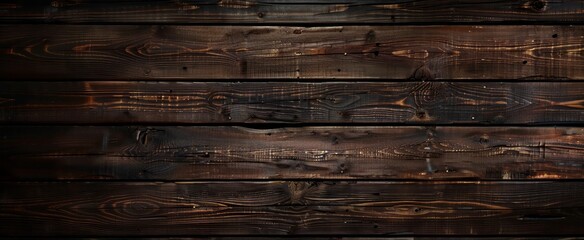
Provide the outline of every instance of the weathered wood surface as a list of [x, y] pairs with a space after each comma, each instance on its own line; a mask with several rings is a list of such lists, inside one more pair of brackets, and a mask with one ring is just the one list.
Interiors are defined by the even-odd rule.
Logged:
[[560, 232], [565, 235], [583, 235], [584, 229], [580, 226], [584, 218], [584, 208], [573, 208], [530, 210], [430, 210], [426, 213], [416, 214], [410, 209], [396, 209], [381, 207], [304, 206], [256, 207], [222, 207], [141, 209], [137, 209], [69, 209], [56, 208], [48, 209], [3, 209], [0, 213], [0, 232], [7, 236], [149, 236], [172, 235], [176, 236], [243, 235], [331, 235], [389, 235], [434, 235], [446, 236], [451, 235], [543, 235], [555, 232]]
[[139, 25], [132, 26], [100, 25], [1, 25], [0, 30], [0, 74], [3, 80], [27, 79], [42, 80], [65, 80], [88, 79], [92, 80], [165, 79], [368, 79], [374, 78], [427, 80], [436, 79], [537, 79], [554, 80], [563, 79], [584, 80], [584, 26], [352, 26], [307, 27], [189, 26], [161, 26]]
[[584, 129], [578, 128], [532, 127], [528, 128], [514, 127], [315, 127], [266, 129], [262, 130], [237, 127], [81, 127], [59, 126], [46, 127], [24, 126], [5, 126], [0, 128], [0, 178], [5, 180], [48, 179], [152, 179], [175, 180], [204, 179], [482, 179], [583, 179]]
[[0, 22], [73, 23], [161, 23], [184, 24], [277, 24], [304, 23], [311, 24], [344, 23], [382, 23], [386, 24], [403, 23], [487, 22], [515, 21], [530, 22], [553, 22], [576, 23], [584, 21], [583, 6], [580, 0], [550, 1], [546, 0], [517, 0], [507, 1], [485, 0], [464, 0], [460, 1], [440, 0], [415, 0], [411, 1], [399, 0], [343, 0], [339, 1], [273, 0], [220, 0], [186, 1], [159, 0], [155, 1], [117, 0], [78, 0], [74, 1], [60, 0], [5, 0], [0, 6]]
[[457, 0], [333, 0], [152, 0], [6, 0], [0, 4], [0, 64], [0, 236], [21, 239], [25, 237], [79, 238], [202, 237], [214, 236], [265, 240], [289, 235], [333, 239], [356, 239], [367, 236], [393, 240], [416, 239], [453, 236], [457, 239], [521, 239], [525, 236], [584, 236], [584, 119], [584, 67], [584, 0]]
[[257, 82], [235, 83], [209, 82], [132, 82], [124, 81], [114, 82], [94, 81], [72, 82], [38, 82], [15, 81], [0, 83], [0, 123], [115, 124], [227, 124], [250, 123], [258, 124], [281, 123], [305, 123], [334, 124], [357, 123], [386, 124], [570, 124], [584, 122], [584, 83], [574, 82], [516, 82], [512, 83], [476, 82], [397, 82], [375, 83], [334, 82], [314, 83]]
[[403, 208], [413, 210], [417, 213], [430, 213], [433, 209], [466, 210], [500, 210], [578, 208], [584, 207], [584, 182], [577, 181], [434, 181], [311, 181], [192, 181], [188, 182], [0, 182], [1, 190], [0, 207], [43, 209], [57, 208], [68, 209], [95, 209], [142, 208], [146, 209], [157, 208], [237, 207], [306, 206], [382, 207], [392, 208], [396, 210]]
[[0, 201], [0, 231], [3, 235], [46, 236], [67, 235], [71, 236], [86, 235], [158, 235], [172, 233], [177, 235], [232, 234], [276, 235], [301, 234], [404, 234], [414, 235], [435, 234], [446, 235], [541, 234], [551, 231], [560, 231], [565, 234], [584, 234], [580, 224], [583, 219], [583, 182], [452, 182], [446, 183], [432, 182], [212, 182], [181, 182], [175, 183], [2, 183], [2, 197]]

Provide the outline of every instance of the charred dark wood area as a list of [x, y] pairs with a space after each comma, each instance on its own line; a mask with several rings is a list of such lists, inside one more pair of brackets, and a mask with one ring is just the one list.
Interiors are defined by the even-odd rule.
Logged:
[[265, 81], [272, 79], [370, 79], [413, 80], [420, 81], [438, 79], [449, 80], [584, 80], [584, 67], [582, 63], [584, 43], [584, 25], [557, 26], [518, 25], [504, 26], [459, 25], [403, 26], [327, 26], [317, 27], [259, 26], [110, 25], [42, 25], [14, 24], [0, 26], [0, 59], [3, 63], [0, 70], [10, 80], [24, 79], [29, 80], [105, 80], [248, 79], [261, 79]]
[[282, 240], [303, 238], [321, 240], [427, 240], [431, 239], [540, 240], [575, 240], [584, 236], [584, 8], [583, 0], [410, 0], [152, 0], [7, 0], [0, 3], [0, 238], [5, 239], [101, 239]]

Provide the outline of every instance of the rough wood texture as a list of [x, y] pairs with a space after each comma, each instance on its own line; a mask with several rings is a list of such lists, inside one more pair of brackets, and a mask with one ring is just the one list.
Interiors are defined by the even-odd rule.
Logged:
[[582, 0], [121, 0], [8, 0], [0, 2], [0, 239], [68, 238], [159, 239], [169, 238], [212, 239], [286, 239], [290, 237], [355, 240], [388, 239], [394, 240], [465, 239], [551, 239], [584, 235], [584, 81], [584, 5]]
[[584, 182], [536, 181], [490, 181], [486, 182], [468, 181], [395, 182], [383, 181], [195, 181], [191, 182], [0, 182], [2, 197], [0, 201], [0, 207], [29, 208], [105, 209], [128, 208], [187, 208], [212, 207], [321, 206], [372, 207], [404, 208], [413, 210], [417, 213], [429, 213], [432, 209], [471, 210], [500, 210], [578, 208], [584, 207]]
[[583, 161], [584, 128], [456, 127], [315, 127], [256, 130], [236, 127], [50, 127], [8, 126], [0, 128], [0, 178], [9, 180], [20, 179], [162, 179], [166, 180], [209, 179], [468, 179], [579, 179], [584, 178]]
[[0, 74], [4, 80], [25, 79], [44, 80], [86, 79], [95, 80], [158, 79], [231, 79], [319, 78], [330, 79], [340, 78], [361, 79], [373, 78], [429, 80], [434, 79], [543, 79], [550, 80], [565, 79], [584, 80], [584, 74], [584, 26], [364, 26], [296, 27], [194, 26], [159, 26], [139, 25], [135, 26], [59, 25], [2, 25], [0, 29], [0, 62]]
[[420, 217], [409, 209], [396, 209], [381, 207], [304, 206], [281, 206], [279, 207], [223, 207], [142, 209], [138, 210], [121, 208], [115, 209], [69, 209], [55, 208], [42, 210], [36, 209], [2, 209], [0, 216], [0, 231], [9, 236], [133, 236], [172, 235], [176, 236], [243, 235], [327, 235], [333, 232], [337, 235], [411, 235], [523, 235], [548, 234], [553, 231], [571, 235], [583, 235], [584, 229], [580, 226], [584, 218], [584, 208], [574, 208], [531, 210], [432, 210]]
[[143, 209], [157, 208], [239, 207], [304, 206], [386, 207], [398, 210], [402, 208], [409, 209], [418, 214], [430, 213], [432, 209], [469, 210], [500, 210], [576, 208], [584, 207], [581, 197], [584, 193], [584, 182], [534, 181], [491, 181], [487, 182], [467, 181], [399, 182], [377, 181], [241, 181], [196, 181], [194, 182], [6, 182], [1, 183], [3, 196], [0, 200], [0, 207], [29, 208], [96, 209], [137, 208], [141, 205]]
[[452, 182], [448, 183], [432, 182], [251, 182], [181, 182], [175, 183], [2, 183], [2, 197], [0, 201], [0, 231], [5, 235], [19, 236], [75, 235], [158, 235], [170, 232], [180, 235], [229, 234], [281, 235], [292, 234], [329, 234], [333, 232], [340, 234], [440, 234], [447, 235], [504, 234], [508, 235], [542, 233], [553, 230], [568, 234], [582, 234], [584, 182]]
[[414, 82], [362, 83], [339, 82], [333, 83], [297, 83], [269, 82], [228, 83], [210, 82], [105, 82], [101, 81], [81, 82], [0, 82], [0, 123], [119, 124], [172, 124], [293, 123], [320, 123], [437, 124], [572, 124], [584, 121], [584, 83], [574, 82], [523, 82], [519, 83], [459, 82]]
[[576, 0], [551, 1], [545, 0], [516, 0], [508, 1], [486, 0], [463, 0], [459, 1], [441, 0], [415, 0], [411, 1], [399, 0], [342, 0], [338, 1], [276, 0], [214, 0], [182, 1], [160, 0], [155, 1], [117, 0], [78, 0], [74, 1], [62, 0], [5, 0], [0, 5], [0, 22], [77, 23], [163, 23], [196, 24], [231, 24], [250, 23], [254, 24], [295, 23], [371, 23], [404, 23], [479, 22], [519, 21], [532, 22], [579, 22], [584, 21], [582, 1]]

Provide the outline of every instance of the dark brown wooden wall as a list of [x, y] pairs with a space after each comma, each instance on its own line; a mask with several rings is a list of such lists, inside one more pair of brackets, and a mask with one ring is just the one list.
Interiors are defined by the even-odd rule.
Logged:
[[0, 237], [15, 239], [61, 238], [74, 239], [286, 239], [300, 237], [315, 239], [534, 239], [581, 239], [584, 234], [584, 0], [262, 0], [7, 0], [0, 2]]

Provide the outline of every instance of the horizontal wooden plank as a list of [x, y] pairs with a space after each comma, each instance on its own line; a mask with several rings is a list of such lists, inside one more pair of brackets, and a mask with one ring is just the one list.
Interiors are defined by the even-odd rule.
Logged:
[[56, 0], [5, 0], [0, 7], [0, 22], [79, 23], [169, 23], [192, 24], [239, 24], [243, 23], [260, 24], [290, 23], [411, 23], [462, 22], [485, 22], [518, 21], [532, 22], [545, 21], [578, 23], [584, 20], [582, 13], [584, 7], [579, 0], [549, 1], [545, 0], [517, 0], [507, 1], [485, 0], [463, 0], [459, 1], [443, 0], [430, 1], [418, 0], [409, 1], [401, 0], [344, 0], [332, 1], [282, 0], [201, 0], [192, 2], [184, 1], [159, 0], [155, 1], [117, 0], [78, 0], [74, 1]]
[[372, 235], [384, 236], [389, 235], [507, 235], [530, 235], [555, 233], [559, 235], [579, 235], [584, 234], [581, 224], [584, 220], [583, 213], [584, 209], [526, 210], [444, 210], [436, 209], [422, 214], [408, 213], [412, 210], [377, 207], [304, 206], [298, 207], [280, 206], [282, 207], [225, 207], [161, 209], [66, 209], [58, 208], [41, 210], [37, 209], [3, 209], [0, 213], [0, 232], [7, 236], [128, 236], [171, 235], [175, 236], [246, 235]]
[[584, 207], [584, 182], [578, 181], [419, 181], [412, 182], [397, 181], [196, 181], [180, 182], [1, 182], [0, 208], [19, 208], [42, 209], [64, 208], [69, 209], [166, 208], [233, 207], [308, 206], [383, 207], [399, 209], [419, 208], [416, 212], [429, 211], [433, 209], [468, 210], [500, 210], [577, 208]]
[[464, 178], [483, 179], [583, 179], [584, 128], [529, 127], [313, 127], [266, 129], [262, 130], [237, 127], [134, 127], [126, 126], [114, 127], [28, 126], [2, 126], [0, 130], [0, 179], [154, 179], [177, 180], [200, 179], [456, 179]]
[[0, 233], [13, 236], [78, 235], [163, 235], [252, 234], [256, 235], [357, 234], [462, 235], [484, 234], [489, 235], [541, 234], [553, 229], [555, 234], [584, 234], [581, 226], [584, 182], [459, 182], [455, 183], [419, 182], [203, 182], [165, 183], [42, 183], [2, 183], [0, 213]]
[[107, 82], [103, 81], [39, 82], [13, 81], [0, 83], [0, 122], [4, 123], [65, 124], [156, 124], [255, 123], [368, 123], [401, 124], [570, 124], [584, 122], [584, 84], [579, 82], [528, 82], [506, 83], [482, 82], [413, 82], [357, 83], [353, 82], [315, 83], [261, 82], [232, 83], [212, 82]]
[[134, 26], [72, 25], [1, 25], [0, 30], [0, 74], [3, 80], [27, 79], [42, 80], [71, 80], [186, 79], [369, 79], [373, 78], [429, 80], [434, 79], [563, 79], [584, 80], [584, 58], [581, 50], [584, 46], [584, 26], [340, 26], [318, 27], [198, 26], [161, 26], [139, 25]]

